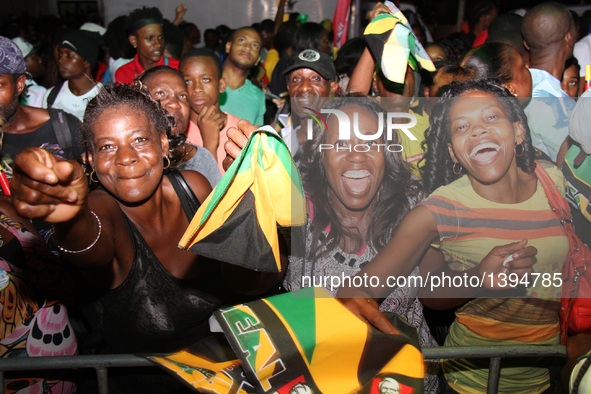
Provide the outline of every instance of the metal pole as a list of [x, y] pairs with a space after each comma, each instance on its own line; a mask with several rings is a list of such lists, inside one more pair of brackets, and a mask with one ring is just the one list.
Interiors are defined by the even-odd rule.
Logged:
[[496, 394], [498, 391], [499, 379], [500, 375], [500, 371], [501, 357], [490, 358], [489, 373], [487, 387], [487, 394]]

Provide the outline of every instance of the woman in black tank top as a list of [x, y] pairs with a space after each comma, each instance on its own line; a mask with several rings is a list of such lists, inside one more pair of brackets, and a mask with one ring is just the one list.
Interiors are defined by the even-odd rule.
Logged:
[[[207, 319], [232, 292], [225, 284], [226, 274], [231, 268], [176, 247], [199, 204], [212, 191], [209, 182], [200, 174], [193, 171], [172, 172], [167, 176], [163, 175], [170, 162], [167, 156], [169, 148], [166, 132], [172, 125], [159, 104], [129, 84], [105, 88], [88, 104], [83, 123], [83, 138], [87, 149], [91, 181], [99, 183], [99, 187], [89, 193], [88, 180], [81, 166], [74, 162], [61, 161], [44, 150], [28, 150], [14, 159], [17, 170], [12, 184], [15, 205], [21, 214], [30, 218], [40, 218], [55, 225], [55, 239], [63, 259], [79, 269], [78, 310], [84, 318], [87, 329], [79, 334], [81, 352], [102, 353], [141, 353], [172, 352], [188, 346], [209, 334]], [[266, 291], [280, 280], [279, 275], [253, 273], [257, 280], [244, 278], [243, 283], [252, 283], [259, 288], [249, 290]], [[152, 383], [148, 392], [157, 392]], [[127, 386], [122, 392], [130, 392]]]

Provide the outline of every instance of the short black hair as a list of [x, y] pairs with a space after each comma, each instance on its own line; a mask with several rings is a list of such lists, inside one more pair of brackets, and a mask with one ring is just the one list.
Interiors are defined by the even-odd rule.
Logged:
[[[221, 80], [222, 76], [222, 66], [220, 58], [211, 50], [207, 48], [198, 48], [196, 49], [190, 49], [182, 56], [181, 60], [181, 64], [188, 59], [194, 57], [205, 57], [209, 58], [213, 60], [215, 65], [218, 72], [218, 75]], [[178, 67], [181, 68], [181, 66]]]
[[127, 25], [127, 30], [129, 35], [135, 35], [138, 29], [149, 24], [163, 24], [163, 18], [162, 14], [158, 8], [154, 7], [145, 7], [136, 9], [129, 14], [126, 19]]

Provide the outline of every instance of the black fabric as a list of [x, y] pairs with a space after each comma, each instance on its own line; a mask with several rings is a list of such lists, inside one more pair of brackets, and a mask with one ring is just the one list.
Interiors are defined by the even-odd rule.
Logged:
[[66, 81], [64, 80], [54, 86], [47, 98], [47, 103], [46, 101], [47, 107], [48, 109], [52, 107], [55, 101], [55, 100], [59, 93], [63, 85]]
[[[271, 246], [265, 237], [258, 220], [255, 209], [254, 196], [251, 190], [248, 190], [229, 217], [218, 229], [190, 247], [190, 250], [199, 255], [217, 259], [227, 263], [262, 272], [277, 272], [277, 267]], [[228, 245], [229, 247], [223, 249], [218, 245]], [[254, 229], [245, 233], [244, 229]]]
[[[222, 299], [227, 291], [223, 283], [219, 263], [203, 257], [199, 258], [200, 275], [197, 279], [183, 280], [174, 277], [164, 268], [132, 222], [125, 217], [128, 226], [136, 246], [134, 263], [125, 281], [117, 288], [105, 293], [93, 288], [91, 283], [80, 281], [78, 285], [78, 305], [74, 315], [78, 320], [76, 326], [81, 354], [120, 354], [124, 353], [143, 354], [170, 353], [183, 349], [210, 335], [208, 321], [209, 317], [222, 303]], [[187, 388], [164, 371], [149, 369], [124, 369], [113, 373], [109, 371], [109, 393], [163, 393], [184, 392]], [[184, 191], [179, 194], [186, 215], [191, 218], [196, 210], [197, 199], [192, 195]], [[95, 392], [96, 388], [92, 378], [81, 380], [82, 392]]]
[[287, 68], [290, 56], [284, 53], [282, 54], [273, 71], [270, 84], [269, 85], [269, 89], [273, 94], [278, 95], [282, 93], [287, 91], [286, 78], [285, 74], [284, 76], [283, 71]]
[[71, 131], [66, 120], [66, 116], [64, 111], [60, 110], [52, 109], [48, 109], [54, 132], [59, 144], [63, 149], [66, 157], [75, 157], [74, 154], [75, 150], [73, 144], [73, 139]]
[[175, 170], [170, 170], [167, 175], [180, 200], [189, 221], [190, 222], [197, 211], [200, 205], [200, 203], [190, 187], [184, 178], [179, 171]]
[[77, 159], [84, 151], [82, 145], [81, 128], [81, 122], [74, 116], [66, 112], [62, 112], [65, 116], [64, 118], [67, 123], [72, 136], [72, 155], [66, 155], [66, 150], [64, 146], [61, 146], [56, 136], [51, 119], [44, 123], [36, 130], [26, 133], [4, 133], [2, 148], [2, 157], [5, 163], [12, 165], [14, 156], [27, 148], [36, 147], [40, 147], [57, 156], [68, 159]]

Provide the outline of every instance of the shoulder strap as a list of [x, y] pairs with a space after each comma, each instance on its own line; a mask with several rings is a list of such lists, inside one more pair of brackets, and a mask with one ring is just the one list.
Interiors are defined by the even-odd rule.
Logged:
[[57, 140], [60, 147], [63, 149], [67, 159], [74, 159], [73, 143], [72, 134], [67, 121], [65, 112], [61, 110], [57, 110], [50, 107], [48, 110], [52, 124], [52, 127]]
[[63, 81], [57, 85], [54, 86], [49, 95], [47, 99], [47, 108], [52, 108], [56, 98], [60, 91], [65, 81]]
[[556, 185], [550, 176], [540, 163], [536, 161], [535, 174], [540, 182], [544, 190], [550, 206], [561, 219], [567, 218], [571, 218], [569, 206], [565, 199], [560, 193]]
[[167, 67], [169, 64], [169, 58], [166, 56], [164, 56], [164, 63]]
[[170, 170], [167, 175], [181, 202], [184, 211], [188, 218], [190, 222], [200, 206], [200, 203], [185, 179], [182, 175], [178, 170]]

